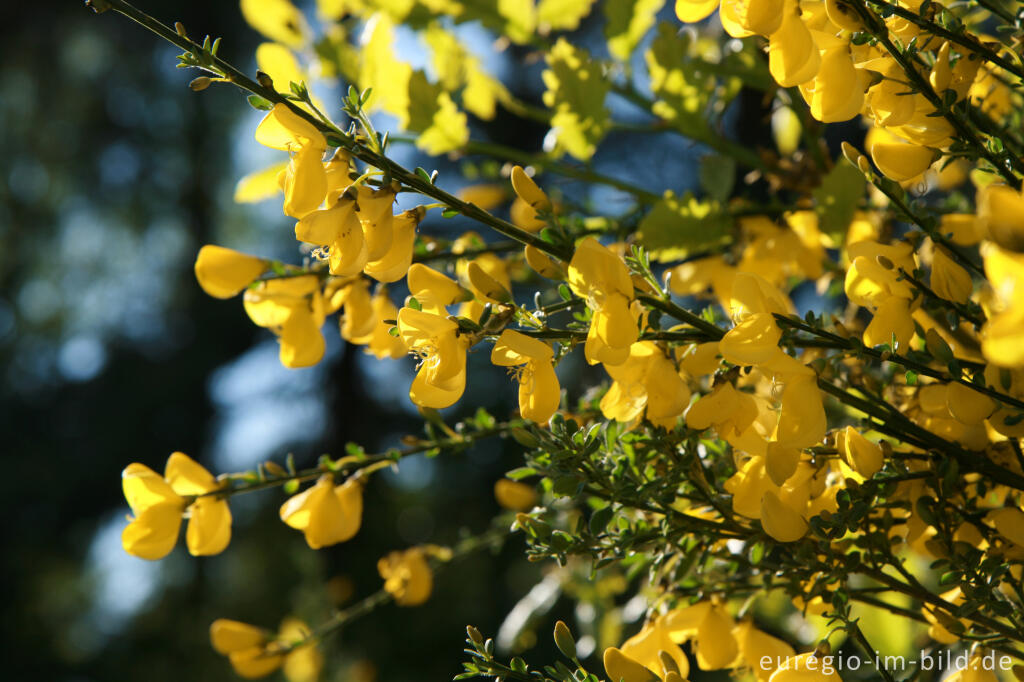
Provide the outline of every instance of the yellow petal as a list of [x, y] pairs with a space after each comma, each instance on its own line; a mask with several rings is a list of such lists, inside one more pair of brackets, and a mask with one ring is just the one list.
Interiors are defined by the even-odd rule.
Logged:
[[780, 28], [784, 12], [785, 0], [724, 0], [733, 6], [735, 19], [747, 31], [764, 36], [769, 36]]
[[843, 444], [841, 453], [848, 464], [858, 473], [868, 479], [881, 469], [884, 461], [881, 447], [877, 444], [869, 441], [851, 426], [847, 426], [844, 431]]
[[391, 245], [387, 253], [378, 260], [368, 262], [364, 268], [364, 272], [378, 281], [384, 283], [389, 283], [397, 281], [405, 277], [412, 263], [415, 241], [416, 229], [424, 214], [421, 210], [412, 209], [393, 217], [393, 231]]
[[[778, 662], [793, 656], [795, 652], [791, 646], [784, 641], [769, 635], [755, 628], [751, 621], [745, 621], [735, 627], [733, 632], [745, 667], [751, 670], [760, 682], [767, 682], [776, 668]], [[769, 665], [763, 667], [762, 662], [766, 657]]]
[[966, 303], [973, 292], [973, 284], [970, 274], [961, 266], [953, 260], [944, 248], [936, 247], [934, 251], [930, 281], [930, 286], [936, 295], [946, 300], [961, 303]]
[[538, 496], [534, 488], [521, 482], [503, 478], [496, 482], [494, 488], [494, 495], [499, 505], [504, 508], [515, 511], [526, 511], [530, 509], [536, 504]]
[[327, 176], [322, 160], [323, 149], [306, 144], [292, 158], [286, 171], [284, 191], [285, 197], [283, 207], [285, 215], [300, 218], [317, 209], [324, 201], [327, 191]]
[[821, 63], [821, 57], [817, 46], [809, 31], [800, 18], [795, 5], [791, 8], [787, 6], [779, 30], [769, 36], [769, 70], [775, 81], [784, 88], [799, 85], [815, 77]]
[[1024, 194], [1005, 185], [997, 184], [989, 184], [979, 191], [978, 204], [978, 217], [990, 239], [1006, 249], [1019, 252], [1024, 250]]
[[444, 307], [459, 301], [462, 297], [462, 289], [455, 281], [439, 272], [419, 263], [413, 263], [408, 271], [407, 281], [410, 292], [419, 302], [423, 311], [437, 315], [448, 315]]
[[307, 243], [320, 246], [329, 246], [341, 238], [343, 234], [354, 229], [359, 232], [359, 243], [363, 240], [358, 220], [355, 215], [355, 204], [353, 200], [342, 199], [329, 208], [312, 212], [306, 215], [295, 224], [295, 235], [297, 240]]
[[879, 142], [872, 145], [870, 152], [873, 160], [878, 168], [886, 177], [899, 182], [910, 180], [918, 176], [930, 167], [934, 159], [934, 153], [930, 148], [913, 144], [893, 143], [885, 143]]
[[911, 340], [916, 332], [909, 310], [909, 300], [901, 298], [891, 297], [882, 302], [863, 334], [863, 343], [869, 347], [891, 344], [893, 335], [896, 339], [897, 348], [893, 349], [899, 352], [904, 352], [909, 348]]
[[268, 640], [269, 633], [261, 628], [241, 622], [228, 619], [218, 619], [210, 625], [210, 639], [214, 650], [223, 655], [242, 650], [262, 647]]
[[199, 251], [194, 268], [197, 281], [207, 294], [216, 298], [229, 299], [241, 292], [267, 269], [267, 262], [262, 259], [219, 246], [205, 245]]
[[134, 556], [149, 560], [161, 559], [172, 551], [177, 541], [181, 523], [183, 505], [168, 503], [162, 503], [149, 506], [136, 517], [122, 532], [122, 544], [125, 551]]
[[303, 15], [289, 0], [241, 0], [241, 10], [244, 18], [252, 27], [270, 39], [293, 47], [302, 45], [305, 41], [306, 25]]
[[959, 383], [949, 383], [947, 397], [947, 406], [952, 416], [963, 424], [972, 425], [980, 424], [994, 412], [997, 406], [991, 398]]
[[168, 504], [177, 505], [183, 510], [184, 500], [174, 490], [166, 480], [150, 468], [140, 463], [131, 463], [122, 471], [122, 486], [124, 495], [134, 514], [140, 514], [150, 507], [159, 504]]
[[186, 541], [190, 553], [196, 556], [206, 556], [218, 554], [224, 550], [230, 542], [232, 518], [227, 501], [208, 496], [199, 498], [189, 507], [191, 515], [186, 532]]
[[765, 469], [772, 481], [777, 485], [782, 485], [795, 473], [800, 460], [801, 452], [798, 448], [772, 441], [768, 446], [765, 458]]
[[675, 7], [676, 14], [680, 21], [687, 23], [693, 23], [701, 21], [709, 16], [718, 8], [719, 0], [676, 0]]
[[229, 661], [236, 674], [247, 679], [254, 679], [264, 677], [272, 673], [280, 667], [284, 659], [282, 654], [269, 653], [260, 648], [255, 648], [229, 653]]
[[717, 670], [732, 666], [738, 654], [738, 647], [732, 631], [735, 624], [731, 616], [721, 607], [716, 605], [712, 607], [707, 616], [701, 623], [697, 630], [694, 648], [699, 668], [703, 670]]
[[766, 490], [762, 499], [761, 522], [766, 533], [779, 542], [794, 542], [802, 538], [808, 530], [808, 524], [802, 516], [782, 502], [774, 491]]
[[393, 552], [378, 561], [378, 571], [385, 582], [385, 588], [394, 598], [396, 603], [401, 606], [418, 606], [428, 600], [432, 590], [432, 573], [422, 548], [414, 548], [401, 552]]
[[743, 320], [726, 333], [719, 343], [719, 351], [725, 360], [741, 366], [757, 364], [773, 356], [778, 349], [778, 344], [781, 337], [781, 330], [770, 313], [755, 313]]
[[256, 141], [268, 147], [281, 150], [296, 152], [303, 147], [310, 147], [322, 154], [326, 147], [326, 140], [321, 132], [311, 123], [284, 104], [279, 103], [266, 115], [257, 128], [255, 135]]
[[165, 469], [165, 478], [173, 490], [180, 495], [199, 495], [216, 490], [221, 487], [210, 472], [194, 460], [181, 452], [174, 452], [168, 459]]
[[999, 534], [1018, 545], [1024, 546], [1024, 512], [1016, 508], [1004, 508], [988, 513], [987, 520], [992, 522]]
[[522, 374], [520, 379], [519, 400], [520, 412], [523, 418], [531, 420], [541, 424], [546, 424], [558, 408], [561, 397], [561, 391], [557, 376], [554, 369], [549, 360], [541, 359], [532, 362], [528, 365], [529, 371]]
[[499, 366], [512, 366], [524, 364], [533, 360], [545, 359], [550, 360], [553, 356], [553, 348], [539, 339], [532, 338], [516, 331], [505, 329], [497, 340], [492, 350], [491, 359], [492, 363]]
[[816, 378], [800, 375], [788, 380], [783, 393], [776, 436], [776, 440], [789, 446], [799, 448], [811, 447], [821, 442], [827, 429], [827, 423], [821, 393], [817, 386]]
[[377, 190], [365, 185], [358, 187], [357, 199], [358, 203], [358, 209], [357, 214], [361, 223], [367, 245], [368, 257], [369, 261], [375, 261], [384, 257], [390, 250], [393, 238], [393, 214], [392, 209], [395, 198], [395, 192], [389, 188]]
[[284, 162], [274, 164], [261, 170], [248, 174], [240, 179], [236, 185], [233, 200], [238, 203], [256, 203], [276, 196], [281, 190], [278, 181], [279, 175], [286, 170], [288, 164]]
[[610, 647], [604, 651], [603, 661], [606, 674], [611, 682], [659, 682], [659, 678], [647, 668], [625, 655], [618, 648]]
[[280, 343], [279, 357], [282, 364], [289, 368], [301, 368], [316, 365], [322, 358], [326, 348], [326, 343], [320, 329], [323, 319], [315, 315], [309, 308], [301, 307], [294, 310], [282, 327], [279, 339]]

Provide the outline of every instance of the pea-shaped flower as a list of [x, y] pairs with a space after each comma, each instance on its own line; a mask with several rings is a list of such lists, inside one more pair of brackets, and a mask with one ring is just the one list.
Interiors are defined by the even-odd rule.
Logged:
[[385, 589], [394, 599], [399, 606], [419, 606], [428, 600], [432, 591], [433, 577], [424, 549], [420, 547], [414, 547], [407, 550], [392, 552], [378, 561], [378, 572], [385, 581]]
[[248, 286], [267, 269], [267, 261], [260, 258], [215, 245], [205, 245], [199, 251], [194, 267], [196, 278], [203, 290], [212, 297], [225, 299], [235, 296]]
[[362, 482], [353, 478], [340, 485], [335, 485], [332, 476], [320, 476], [316, 484], [306, 490], [291, 497], [280, 507], [280, 519], [291, 527], [302, 531], [309, 546], [316, 549], [347, 541], [356, 535], [361, 525], [363, 507]]
[[192, 555], [214, 555], [224, 550], [230, 541], [231, 531], [231, 516], [227, 501], [212, 495], [222, 487], [207, 470], [183, 453], [175, 452], [168, 459], [163, 477], [141, 463], [132, 463], [122, 472], [122, 484], [125, 497], [135, 516], [122, 533], [122, 543], [126, 552], [144, 559], [154, 560], [162, 558], [170, 553], [177, 541], [183, 516], [187, 511], [190, 515], [185, 540]]
[[282, 173], [281, 182], [285, 194], [284, 211], [287, 215], [300, 218], [317, 209], [324, 200], [328, 190], [327, 174], [322, 159], [327, 147], [326, 140], [321, 132], [312, 124], [284, 104], [276, 104], [259, 125], [255, 133], [256, 141], [271, 148], [288, 151], [291, 156], [288, 168]]
[[523, 417], [542, 424], [547, 422], [557, 409], [560, 401], [560, 387], [556, 373], [552, 365], [553, 351], [550, 345], [512, 330], [505, 330], [498, 339], [492, 351], [491, 360], [495, 365], [506, 367], [515, 367], [515, 377], [519, 384], [519, 408]]
[[635, 317], [630, 309], [633, 299], [633, 284], [625, 263], [615, 254], [592, 237], [587, 237], [578, 245], [568, 269], [568, 282], [574, 293], [587, 301], [587, 305], [594, 312], [585, 346], [585, 356], [589, 364], [602, 363], [606, 365], [622, 364], [629, 357], [630, 347], [637, 339], [639, 334]]
[[458, 324], [441, 315], [406, 307], [399, 310], [397, 323], [401, 337], [410, 351], [420, 359], [418, 371], [410, 390], [410, 398], [418, 406], [439, 409], [453, 405], [464, 393], [466, 378], [466, 357], [467, 343], [458, 333]]

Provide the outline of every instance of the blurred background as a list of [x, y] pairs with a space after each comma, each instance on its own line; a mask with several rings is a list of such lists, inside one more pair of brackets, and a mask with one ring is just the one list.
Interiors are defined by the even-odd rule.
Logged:
[[[227, 552], [212, 558], [191, 558], [181, 545], [165, 560], [153, 564], [124, 554], [119, 540], [128, 510], [120, 489], [120, 470], [135, 460], [161, 471], [169, 453], [183, 450], [215, 472], [242, 470], [293, 451], [300, 466], [355, 441], [374, 453], [423, 428], [406, 397], [413, 362], [381, 362], [345, 346], [328, 323], [329, 357], [312, 370], [286, 370], [278, 364], [275, 339], [249, 322], [239, 302], [205, 297], [191, 273], [198, 246], [209, 242], [297, 263], [291, 224], [276, 201], [242, 206], [231, 201], [240, 176], [279, 158], [251, 141], [260, 113], [228, 86], [194, 94], [186, 85], [194, 75], [174, 68], [177, 50], [113, 12], [97, 16], [76, 0], [59, 3], [2, 3], [0, 76], [0, 353], [0, 423], [4, 446], [4, 570], [3, 667], [5, 680], [232, 680], [228, 663], [208, 646], [208, 623], [221, 616], [272, 627], [291, 614], [316, 625], [336, 607], [380, 589], [375, 560], [389, 551], [422, 542], [453, 543], [463, 531], [481, 532], [497, 511], [492, 483], [519, 462], [515, 443], [493, 440], [462, 454], [406, 460], [399, 473], [375, 476], [367, 492], [364, 525], [354, 541], [316, 552], [278, 520], [279, 490], [233, 499], [234, 538]], [[383, 607], [326, 642], [325, 680], [443, 680], [459, 673], [465, 624], [493, 636], [521, 598], [516, 622], [506, 623], [506, 640], [532, 644], [530, 613], [544, 614], [532, 660], [546, 664], [556, 658], [549, 634], [555, 618], [574, 619], [561, 590], [588, 590], [581, 618], [599, 626], [601, 612], [628, 598], [621, 578], [573, 588], [545, 576], [553, 567], [525, 563], [520, 539], [514, 537], [499, 555], [478, 554], [444, 572], [426, 608]], [[594, 162], [598, 169], [659, 192], [691, 186], [698, 151], [678, 138], [620, 133], [609, 139]], [[243, 22], [236, 2], [142, 0], [136, 4], [165, 22], [182, 21], [192, 34], [225, 36], [220, 55], [251, 71], [259, 36]], [[542, 67], [512, 50], [497, 55], [482, 28], [460, 27], [499, 77], [522, 99], [539, 104]], [[483, 405], [501, 419], [514, 409], [515, 392], [507, 377], [476, 356], [463, 411]], [[540, 148], [547, 128], [503, 115], [489, 124], [474, 122], [473, 135], [532, 151]], [[628, 202], [613, 191], [564, 184], [563, 195], [597, 212], [627, 210]], [[460, 187], [460, 161], [419, 159], [407, 148], [401, 162], [439, 169], [447, 189]], [[599, 26], [591, 18], [576, 34], [580, 41], [604, 49]], [[426, 232], [468, 228], [435, 217]], [[624, 102], [611, 103], [619, 121], [637, 116]], [[402, 58], [425, 61], [415, 45]], [[765, 132], [745, 125], [747, 137]]]

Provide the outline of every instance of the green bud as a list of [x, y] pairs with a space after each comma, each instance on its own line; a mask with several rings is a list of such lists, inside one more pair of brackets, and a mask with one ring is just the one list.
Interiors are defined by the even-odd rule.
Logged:
[[197, 92], [207, 89], [212, 82], [211, 78], [204, 76], [200, 76], [191, 81], [189, 84], [190, 89]]

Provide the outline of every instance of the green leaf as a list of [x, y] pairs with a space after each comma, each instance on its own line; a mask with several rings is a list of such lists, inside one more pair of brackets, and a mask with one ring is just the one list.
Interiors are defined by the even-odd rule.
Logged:
[[642, 244], [648, 249], [655, 260], [672, 260], [719, 243], [728, 236], [732, 226], [732, 220], [717, 201], [699, 201], [689, 194], [679, 197], [669, 191], [640, 222], [638, 235]]
[[658, 11], [664, 6], [664, 0], [608, 0], [603, 7], [606, 19], [605, 32], [610, 53], [616, 60], [627, 61], [633, 51], [654, 24]]
[[458, 4], [461, 9], [457, 19], [460, 23], [467, 21], [478, 21], [514, 42], [520, 44], [528, 43], [533, 37], [537, 22], [537, 14], [532, 0], [462, 0]]
[[595, 0], [540, 0], [537, 4], [537, 16], [538, 24], [545, 26], [552, 30], [574, 30], [578, 28], [582, 19], [588, 15]]
[[610, 87], [610, 80], [603, 75], [600, 64], [592, 60], [586, 50], [577, 47], [560, 37], [547, 56], [546, 60], [549, 68], [542, 73], [547, 90], [543, 96], [544, 102], [553, 112], [551, 123], [556, 139], [558, 151], [565, 152], [582, 161], [587, 161], [593, 156], [597, 146], [609, 129], [610, 123], [609, 112], [604, 103]]
[[672, 123], [682, 132], [691, 138], [699, 140], [708, 137], [710, 131], [706, 111], [710, 96], [715, 86], [714, 79], [698, 73], [688, 55], [690, 40], [685, 36], [679, 36], [675, 27], [666, 22], [658, 25], [658, 33], [645, 57], [651, 80], [651, 88], [658, 99], [652, 108], [653, 113]]
[[699, 170], [699, 178], [700, 186], [709, 197], [723, 202], [729, 198], [732, 192], [735, 176], [736, 162], [732, 157], [714, 154], [702, 157]]
[[269, 101], [257, 95], [249, 95], [247, 99], [249, 104], [255, 109], [268, 111], [273, 109], [273, 104]]
[[442, 154], [463, 147], [469, 141], [469, 132], [466, 115], [459, 111], [448, 93], [438, 84], [431, 84], [423, 71], [417, 70], [410, 76], [408, 94], [409, 110], [405, 128], [419, 134], [415, 145], [430, 155]]
[[833, 168], [824, 178], [820, 187], [813, 191], [814, 209], [819, 219], [819, 229], [830, 236], [835, 243], [843, 243], [847, 231], [865, 191], [866, 182], [863, 174], [843, 157], [839, 159]]

